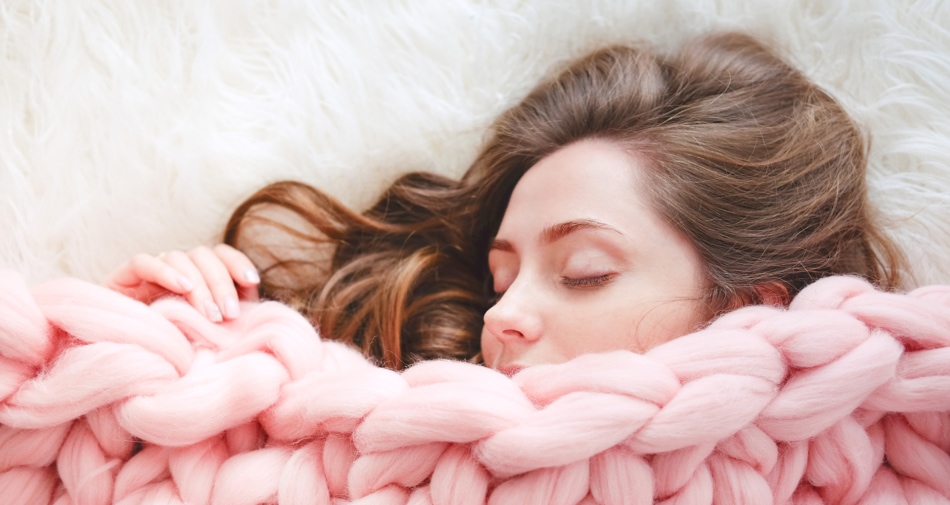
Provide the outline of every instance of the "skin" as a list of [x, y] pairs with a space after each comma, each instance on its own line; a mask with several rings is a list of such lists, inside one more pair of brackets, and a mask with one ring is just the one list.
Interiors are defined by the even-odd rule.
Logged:
[[213, 247], [198, 247], [188, 251], [173, 251], [155, 256], [139, 253], [123, 264], [105, 280], [104, 286], [146, 303], [171, 294], [181, 295], [213, 322], [220, 322], [226, 319], [234, 319], [240, 316], [239, 300], [257, 301], [258, 297], [257, 286], [261, 280], [252, 262], [241, 252], [225, 244], [220, 244]]
[[[640, 184], [644, 163], [618, 147], [603, 140], [585, 140], [560, 149], [531, 168], [516, 185], [488, 259], [499, 300], [486, 314], [481, 340], [485, 364], [509, 374], [535, 364], [564, 362], [582, 354], [620, 349], [640, 352], [689, 332], [702, 324], [703, 273], [698, 257], [689, 242], [665, 222], [648, 206]], [[240, 316], [239, 300], [257, 301], [258, 273], [246, 255], [228, 245], [221, 244], [184, 251], [173, 251], [156, 256], [137, 254], [106, 279], [105, 286], [147, 303], [163, 296], [181, 295], [215, 323]]]
[[640, 352], [692, 331], [702, 324], [704, 281], [702, 264], [692, 245], [650, 208], [643, 187], [645, 163], [613, 144], [603, 140], [584, 140], [559, 149], [529, 169], [516, 186], [489, 254], [489, 264], [498, 301], [485, 315], [481, 340], [484, 363], [509, 375], [531, 365], [565, 362], [582, 354], [622, 349]]

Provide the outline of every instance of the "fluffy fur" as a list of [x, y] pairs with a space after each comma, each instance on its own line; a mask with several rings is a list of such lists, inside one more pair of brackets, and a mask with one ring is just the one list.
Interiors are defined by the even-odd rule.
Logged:
[[[648, 40], [663, 49], [709, 29], [743, 29], [767, 40], [842, 101], [871, 136], [871, 196], [913, 264], [913, 286], [950, 282], [950, 5], [939, 0], [835, 2], [733, 0], [718, 2], [396, 0], [391, 2], [280, 0], [121, 1], [10, 0], [0, 5], [0, 263], [24, 275], [0, 278], [0, 493], [5, 503], [260, 503], [328, 503], [331, 497], [369, 503], [482, 503], [488, 494], [497, 503], [650, 503], [654, 495], [671, 503], [855, 503], [939, 503], [948, 501], [948, 295], [939, 287], [906, 296], [873, 294], [867, 287], [814, 289], [788, 314], [752, 308], [717, 322], [715, 339], [682, 338], [641, 357], [626, 353], [587, 357], [562, 366], [530, 368], [513, 381], [483, 368], [447, 362], [424, 363], [400, 375], [376, 368], [345, 348], [318, 340], [303, 319], [272, 303], [246, 310], [240, 321], [214, 327], [180, 302], [166, 301], [149, 308], [76, 280], [26, 287], [65, 275], [96, 282], [132, 254], [214, 243], [232, 207], [262, 184], [283, 178], [304, 179], [361, 208], [400, 172], [423, 169], [457, 177], [473, 158], [486, 125], [555, 65], [606, 44]], [[938, 306], [925, 318], [902, 318], [921, 304]], [[800, 316], [802, 310], [820, 312], [820, 325]]]
[[605, 44], [648, 40], [662, 48], [711, 29], [743, 29], [770, 41], [841, 100], [870, 132], [872, 198], [890, 219], [889, 228], [912, 257], [918, 285], [950, 282], [950, 182], [950, 6], [940, 0], [835, 2], [733, 0], [728, 2], [599, 0], [595, 1], [413, 0], [368, 3], [334, 0], [123, 1], [11, 0], [0, 6], [0, 264], [26, 274], [31, 283], [66, 275], [97, 281], [134, 253], [160, 251], [217, 242], [227, 215], [239, 201], [267, 182], [287, 177], [310, 182], [361, 208], [400, 172], [421, 168], [457, 177], [473, 158], [485, 126], [505, 108], [517, 102], [550, 67]]
[[4, 504], [294, 504], [298, 503], [461, 504], [761, 504], [950, 503], [950, 293], [950, 285], [921, 288], [905, 295], [878, 292], [864, 281], [846, 277], [822, 279], [799, 294], [787, 310], [762, 306], [745, 308], [718, 319], [709, 327], [640, 354], [625, 351], [583, 356], [565, 364], [531, 367], [511, 378], [481, 366], [449, 361], [422, 362], [401, 373], [375, 367], [343, 344], [321, 341], [300, 314], [273, 302], [246, 306], [240, 320], [214, 325], [181, 299], [164, 299], [148, 307], [92, 284], [67, 278], [29, 288], [18, 274], [0, 270], [0, 489]]

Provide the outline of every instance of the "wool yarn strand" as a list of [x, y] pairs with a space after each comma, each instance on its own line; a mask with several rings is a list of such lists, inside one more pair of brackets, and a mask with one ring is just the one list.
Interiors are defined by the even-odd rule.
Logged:
[[567, 363], [531, 367], [511, 377], [477, 365], [446, 361], [423, 362], [399, 373], [377, 367], [348, 346], [323, 340], [299, 313], [274, 302], [243, 304], [240, 319], [213, 325], [187, 303], [174, 297], [145, 305], [76, 279], [60, 279], [29, 288], [15, 272], [0, 271], [0, 502], [18, 504], [398, 504], [648, 504], [950, 503], [950, 286], [931, 286], [904, 294], [879, 292], [862, 280], [846, 277], [825, 278], [802, 291], [788, 308], [750, 307], [722, 316], [707, 327], [641, 354], [619, 351], [582, 356]]

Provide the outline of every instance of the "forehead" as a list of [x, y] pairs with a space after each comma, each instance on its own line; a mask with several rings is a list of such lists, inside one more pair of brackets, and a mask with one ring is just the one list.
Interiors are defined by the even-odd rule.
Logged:
[[549, 226], [559, 222], [580, 218], [622, 222], [632, 214], [639, 214], [649, 209], [643, 186], [643, 162], [615, 144], [602, 140], [585, 140], [564, 147], [544, 158], [526, 172], [517, 184], [511, 196], [499, 234], [516, 218], [530, 218], [534, 221], [545, 221]]

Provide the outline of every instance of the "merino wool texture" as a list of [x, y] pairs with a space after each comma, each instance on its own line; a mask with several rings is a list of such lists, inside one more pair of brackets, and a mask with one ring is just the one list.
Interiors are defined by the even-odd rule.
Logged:
[[426, 504], [755, 504], [950, 503], [950, 286], [930, 286], [905, 294], [883, 293], [858, 278], [832, 276], [801, 291], [787, 310], [762, 306], [744, 308], [719, 318], [706, 328], [640, 354], [624, 351], [582, 356], [564, 364], [531, 367], [510, 378], [486, 367], [451, 361], [424, 361], [400, 373], [374, 366], [353, 349], [321, 339], [301, 315], [278, 303], [245, 304], [241, 319], [214, 325], [181, 299], [168, 298], [147, 306], [85, 281], [64, 278], [29, 288], [18, 273], [2, 270], [0, 298], [0, 502], [11, 505], [76, 504]]

